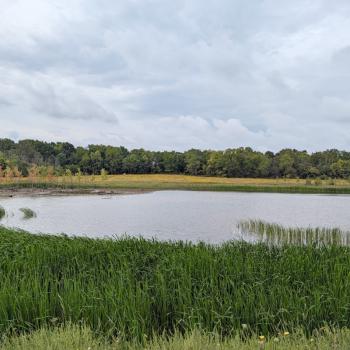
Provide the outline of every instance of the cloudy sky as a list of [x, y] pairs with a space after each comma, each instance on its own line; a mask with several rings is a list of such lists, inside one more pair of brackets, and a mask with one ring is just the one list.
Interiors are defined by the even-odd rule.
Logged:
[[69, 141], [77, 145], [96, 143], [119, 145], [135, 148], [184, 150], [193, 147], [209, 149], [222, 149], [230, 147], [251, 146], [260, 150], [276, 150], [286, 147], [313, 150], [332, 148], [350, 149], [350, 0], [296, 0], [292, 1], [268, 0], [0, 0], [0, 136], [14, 139], [31, 138], [52, 141]]

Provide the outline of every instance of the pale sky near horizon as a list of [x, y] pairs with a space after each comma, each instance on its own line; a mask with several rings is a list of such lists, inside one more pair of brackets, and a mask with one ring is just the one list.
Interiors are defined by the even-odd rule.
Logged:
[[346, 0], [297, 0], [288, 2], [277, 0], [119, 0], [0, 0], [0, 136], [15, 139], [32, 138], [50, 141], [69, 141], [76, 145], [99, 144], [123, 145], [129, 148], [144, 148], [154, 150], [172, 149], [183, 150], [191, 148], [220, 149], [249, 146], [259, 150], [277, 150], [288, 147], [312, 151], [330, 148], [350, 149], [350, 2]]

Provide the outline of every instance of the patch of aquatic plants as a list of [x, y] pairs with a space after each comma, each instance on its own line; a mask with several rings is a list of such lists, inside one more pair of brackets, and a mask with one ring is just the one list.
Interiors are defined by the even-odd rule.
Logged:
[[26, 219], [30, 219], [31, 218], [36, 217], [36, 214], [32, 209], [28, 208], [20, 208], [20, 211], [24, 214], [24, 218]]
[[6, 213], [5, 209], [1, 206], [0, 207], [0, 221], [6, 214]]
[[261, 242], [267, 243], [269, 245], [313, 245], [317, 246], [324, 245], [341, 245], [350, 246], [350, 232], [346, 232], [342, 231], [338, 228], [313, 228], [287, 227], [277, 224], [270, 223], [260, 220], [248, 220], [246, 221], [241, 221], [238, 225], [238, 229], [244, 234], [252, 234]]
[[65, 236], [33, 235], [0, 227], [0, 333], [28, 331], [54, 325], [82, 322], [99, 334], [108, 336], [119, 335], [129, 339], [142, 339], [159, 334], [185, 333], [198, 328], [206, 332], [216, 332], [222, 336], [234, 334], [245, 325], [246, 332], [266, 335], [287, 330], [291, 332], [300, 327], [308, 334], [326, 324], [338, 327], [350, 327], [350, 278], [350, 248], [336, 245], [318, 247], [305, 245], [270, 246], [266, 244], [251, 244], [243, 242], [229, 242], [219, 246], [178, 242], [161, 242], [139, 238], [105, 239], [73, 238]]

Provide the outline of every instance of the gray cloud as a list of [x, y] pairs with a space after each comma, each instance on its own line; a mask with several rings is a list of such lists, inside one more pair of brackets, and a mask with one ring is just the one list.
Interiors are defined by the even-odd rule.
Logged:
[[345, 129], [350, 120], [350, 69], [348, 64], [350, 56], [350, 3], [345, 0], [338, 0], [335, 4], [325, 0], [312, 1], [299, 0], [288, 3], [274, 0], [248, 2], [240, 0], [173, 1], [149, 0], [142, 1], [80, 0], [2, 0], [0, 30], [0, 106], [1, 136], [31, 137], [49, 139], [66, 139], [71, 142], [86, 144], [90, 142], [120, 144], [130, 147], [144, 147], [152, 149], [185, 149], [190, 147], [219, 148], [247, 145], [263, 150], [290, 147], [313, 150], [333, 147], [350, 148], [350, 139]]

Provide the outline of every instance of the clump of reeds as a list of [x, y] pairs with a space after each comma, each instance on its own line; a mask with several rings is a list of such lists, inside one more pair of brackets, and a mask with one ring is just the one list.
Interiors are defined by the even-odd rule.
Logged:
[[338, 228], [315, 228], [285, 227], [278, 224], [268, 223], [261, 220], [248, 220], [239, 222], [238, 227], [241, 232], [255, 235], [259, 241], [264, 242], [268, 244], [279, 245], [287, 244], [292, 245], [314, 245], [318, 246], [323, 245], [341, 245], [350, 246], [350, 232], [346, 232], [342, 231]]
[[24, 214], [23, 218], [26, 219], [28, 219], [36, 217], [36, 214], [32, 209], [28, 208], [20, 208], [20, 211]]
[[6, 213], [5, 209], [1, 206], [0, 207], [0, 221], [6, 214]]

